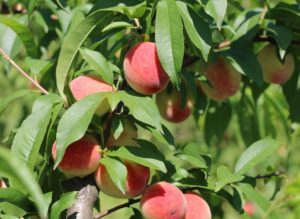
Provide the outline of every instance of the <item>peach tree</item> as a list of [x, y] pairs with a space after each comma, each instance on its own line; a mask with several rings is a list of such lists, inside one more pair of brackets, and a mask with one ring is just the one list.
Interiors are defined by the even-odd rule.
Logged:
[[300, 177], [298, 169], [300, 162], [297, 152], [300, 136], [299, 86], [300, 56], [300, 2], [296, 0], [235, 1], [231, 0], [60, 0], [53, 1], [42, 0], [2, 0], [0, 6], [0, 172], [0, 218], [8, 219], [23, 218], [75, 218], [79, 219], [120, 218], [172, 219], [253, 218], [297, 218], [300, 213]]

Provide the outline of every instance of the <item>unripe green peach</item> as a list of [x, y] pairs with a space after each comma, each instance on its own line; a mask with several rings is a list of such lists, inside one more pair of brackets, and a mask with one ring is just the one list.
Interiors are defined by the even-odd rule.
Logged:
[[[100, 147], [97, 141], [93, 137], [89, 136], [84, 136], [84, 137], [68, 146], [62, 159], [57, 168], [67, 176], [65, 177], [84, 177], [92, 173], [96, 170], [99, 165], [100, 157], [101, 157], [100, 152]], [[52, 148], [52, 156], [55, 161], [56, 158], [56, 141]]]
[[145, 219], [184, 219], [186, 211], [186, 201], [182, 192], [175, 186], [169, 183], [165, 182], [159, 182], [154, 184], [147, 188], [143, 194], [141, 199], [140, 206], [142, 214]]
[[215, 62], [209, 62], [207, 66], [204, 71], [204, 75], [205, 75], [210, 84], [205, 83], [200, 81], [200, 85], [203, 92], [210, 98], [217, 101], [222, 101], [236, 94], [240, 87], [241, 78], [241, 74], [233, 67], [229, 60], [223, 57], [219, 57]]
[[95, 180], [98, 187], [101, 191], [110, 196], [118, 198], [133, 198], [143, 193], [147, 185], [147, 183], [149, 179], [150, 172], [149, 168], [130, 161], [124, 160], [124, 163], [126, 167], [127, 171], [126, 181], [125, 194], [122, 193], [116, 186], [113, 182], [108, 172], [107, 171], [105, 166], [101, 164], [95, 173]]
[[138, 136], [137, 132], [137, 128], [134, 123], [126, 119], [124, 121], [123, 127], [123, 131], [120, 136], [116, 139], [111, 133], [109, 136], [106, 145], [106, 147], [119, 146], [136, 146], [137, 144], [137, 142], [133, 139], [136, 139]]
[[271, 44], [269, 44], [269, 45], [263, 48], [258, 55], [258, 60], [262, 68], [264, 81], [268, 83], [278, 84], [282, 84], [289, 80], [291, 76], [294, 71], [295, 66], [295, 62], [293, 57], [292, 54], [287, 54], [284, 60], [283, 64], [279, 59], [276, 54], [276, 46]]
[[[78, 101], [89, 95], [100, 92], [113, 92], [114, 90], [113, 86], [103, 81], [99, 78], [95, 76], [91, 75], [84, 75], [76, 78], [71, 81], [69, 85], [70, 89], [71, 92], [75, 99], [76, 100]], [[99, 106], [96, 111], [95, 113], [100, 116], [101, 116], [107, 112], [108, 112], [110, 108], [108, 103], [105, 99]]]
[[185, 193], [184, 195], [187, 204], [186, 211], [185, 219], [211, 219], [212, 217], [210, 208], [205, 200], [196, 193], [190, 192], [189, 193]]
[[179, 91], [175, 89], [172, 90], [171, 93], [168, 93], [168, 89], [165, 89], [163, 92], [159, 93], [156, 97], [156, 102], [161, 115], [165, 120], [176, 123], [179, 123], [187, 119], [192, 112], [193, 107], [193, 103], [192, 99], [190, 95], [188, 95], [185, 102], [183, 106], [182, 105], [182, 100], [181, 95]]
[[130, 49], [127, 53], [123, 63], [124, 73], [126, 80], [130, 86], [136, 91], [143, 94], [149, 95], [153, 94], [158, 93], [164, 89], [167, 85], [169, 81], [169, 77], [164, 70], [159, 60], [156, 48], [155, 43], [151, 42], [143, 42], [137, 44]]

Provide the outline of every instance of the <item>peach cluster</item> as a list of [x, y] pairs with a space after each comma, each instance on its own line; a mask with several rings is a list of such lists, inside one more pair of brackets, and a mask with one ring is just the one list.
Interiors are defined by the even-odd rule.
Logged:
[[184, 193], [179, 189], [175, 186], [167, 182], [162, 181], [154, 184], [148, 187], [143, 194], [140, 203], [140, 207], [142, 214], [145, 219], [211, 219], [211, 212], [209, 207], [205, 200], [196, 193], [192, 192]]
[[[95, 181], [101, 191], [111, 196], [119, 198], [132, 198], [142, 194], [146, 187], [149, 179], [150, 173], [149, 168], [128, 160], [122, 160], [127, 170], [126, 183], [126, 189], [125, 194], [121, 192], [113, 182], [104, 165], [100, 163], [101, 157], [101, 147], [94, 137], [87, 135], [79, 140], [69, 145], [66, 150], [62, 160], [58, 166], [59, 170], [64, 173], [66, 177], [84, 177], [90, 174], [94, 173]], [[137, 136], [137, 129], [133, 123], [128, 120], [125, 120], [124, 125], [124, 130], [118, 138], [114, 138], [112, 134], [109, 137], [106, 146], [108, 148], [121, 145], [135, 146], [136, 144], [134, 140]], [[55, 161], [57, 153], [56, 143], [54, 143], [52, 149], [52, 156]]]

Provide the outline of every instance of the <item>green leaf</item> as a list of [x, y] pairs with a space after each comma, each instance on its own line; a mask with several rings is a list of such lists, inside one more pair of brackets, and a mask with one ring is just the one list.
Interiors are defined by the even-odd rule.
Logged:
[[242, 43], [237, 41], [232, 47], [229, 51], [224, 52], [228, 58], [232, 61], [232, 65], [241, 73], [245, 75], [254, 81], [256, 84], [261, 85], [263, 82], [263, 76], [261, 67], [258, 61], [256, 56], [253, 52], [253, 50], [250, 44], [248, 43]]
[[238, 186], [240, 189], [246, 196], [249, 200], [255, 203], [260, 207], [262, 211], [267, 211], [265, 210], [269, 209], [270, 205], [269, 201], [254, 189], [250, 184], [240, 183]]
[[244, 174], [246, 173], [252, 168], [259, 163], [263, 161], [273, 154], [275, 154], [279, 146], [278, 142], [274, 140], [268, 139], [264, 139], [254, 143], [243, 152], [236, 164], [235, 169], [235, 173]]
[[204, 159], [200, 156], [196, 156], [181, 154], [180, 154], [176, 156], [183, 160], [189, 163], [194, 167], [203, 169], [207, 169], [208, 168]]
[[182, 65], [184, 53], [184, 44], [183, 27], [179, 12], [178, 11], [177, 6], [174, 0], [163, 0], [158, 3], [157, 7], [155, 27], [155, 39], [158, 55], [161, 63], [164, 69], [170, 77], [172, 82], [177, 86], [179, 85], [180, 81], [180, 73]]
[[219, 166], [217, 170], [217, 181], [215, 191], [217, 192], [225, 186], [225, 185], [233, 183], [238, 182], [244, 179], [244, 176], [243, 176], [239, 174], [234, 174], [225, 166]]
[[212, 105], [208, 111], [206, 112], [204, 128], [205, 128], [205, 140], [207, 144], [211, 144], [213, 139], [222, 139], [223, 136], [225, 131], [226, 130], [231, 118], [232, 112], [231, 106], [229, 104], [223, 103], [221, 104], [216, 104]]
[[85, 61], [87, 61], [87, 62], [92, 69], [106, 82], [110, 84], [113, 84], [114, 76], [109, 64], [109, 63], [103, 55], [99, 52], [97, 52], [86, 48], [84, 49], [80, 49], [80, 52]]
[[111, 179], [119, 190], [124, 194], [125, 194], [126, 189], [126, 185], [127, 169], [125, 165], [120, 161], [117, 159], [112, 158], [108, 157], [103, 157], [105, 158], [100, 159], [100, 163], [104, 165]]
[[39, 74], [44, 71], [48, 70], [53, 64], [52, 62], [38, 59], [33, 59], [29, 57], [28, 56], [25, 60], [26, 63], [29, 68], [31, 73], [35, 75]]
[[11, 94], [6, 97], [0, 98], [0, 117], [1, 115], [11, 102], [15, 101], [15, 100], [24, 96], [32, 92], [33, 91], [27, 90], [19, 90]]
[[[13, 215], [19, 217], [23, 217], [27, 212], [23, 209], [18, 206], [7, 202], [1, 201], [0, 204], [0, 211], [6, 214], [7, 215]], [[2, 219], [2, 217], [0, 218]]]
[[33, 203], [29, 200], [27, 196], [18, 190], [14, 188], [1, 188], [0, 191], [0, 202], [7, 202], [15, 205], [27, 211], [29, 211], [31, 206]]
[[10, 185], [12, 189], [16, 185], [24, 191], [28, 192], [30, 198], [35, 204], [40, 216], [43, 218], [46, 218], [48, 206], [48, 204], [43, 195], [41, 189], [35, 179], [33, 174], [27, 166], [23, 164], [19, 157], [12, 153], [8, 150], [2, 146], [0, 149], [0, 176], [6, 177], [15, 183]]
[[68, 146], [72, 143], [78, 140], [83, 137], [96, 110], [99, 105], [105, 98], [105, 94], [101, 93], [97, 93], [86, 97], [80, 101], [73, 104], [65, 113], [60, 120], [58, 125], [56, 137], [57, 156], [55, 162], [55, 169], [62, 159], [65, 151]]
[[56, 69], [56, 81], [59, 92], [62, 97], [66, 99], [64, 92], [64, 88], [67, 76], [71, 68], [73, 62], [76, 56], [79, 49], [82, 45], [89, 35], [96, 27], [103, 26], [107, 23], [107, 19], [112, 12], [99, 10], [91, 14], [85, 19], [78, 24], [77, 28], [74, 28], [73, 31], [68, 33], [64, 39], [61, 50], [60, 52]]
[[120, 91], [107, 96], [111, 106], [113, 106], [117, 103], [121, 101], [127, 106], [130, 112], [130, 114], [132, 114], [134, 118], [144, 123], [152, 126], [156, 128], [160, 131], [162, 132], [161, 119], [159, 112], [159, 111], [155, 102], [152, 98], [148, 97], [131, 95], [132, 94], [127, 93], [124, 91]]
[[5, 219], [18, 219], [20, 218], [15, 216], [4, 214], [0, 214], [0, 218]]
[[133, 28], [133, 26], [129, 23], [122, 21], [115, 21], [117, 22], [113, 22], [108, 25], [104, 28], [103, 28], [102, 32], [109, 31], [113, 29], [124, 28]]
[[[11, 152], [16, 155], [32, 170], [33, 170], [38, 157], [40, 148], [47, 130], [47, 128], [51, 118], [52, 109], [53, 105], [50, 101], [45, 104], [38, 105], [41, 107], [33, 107], [33, 111], [31, 115], [30, 115], [23, 121], [21, 126], [18, 130], [14, 138], [11, 149]], [[47, 95], [46, 98], [50, 98]], [[51, 94], [50, 97], [51, 99]]]
[[0, 23], [1, 23], [7, 26], [13, 30], [18, 36], [22, 42], [25, 47], [27, 52], [29, 56], [34, 57], [38, 57], [38, 48], [36, 44], [32, 34], [28, 28], [24, 25], [20, 23], [14, 19], [6, 16], [0, 16]]
[[211, 42], [211, 38], [209, 26], [205, 21], [203, 21], [201, 17], [191, 10], [189, 10], [186, 4], [182, 2], [178, 1], [177, 0], [177, 5], [182, 19], [184, 23], [184, 26], [190, 39], [195, 46], [200, 50], [205, 61], [207, 61], [211, 46], [210, 47]]
[[247, 94], [244, 94], [240, 100], [237, 104], [236, 109], [238, 118], [239, 130], [246, 145], [249, 145], [254, 142], [260, 139], [260, 135], [259, 130], [255, 103], [251, 101]]
[[293, 39], [293, 32], [289, 29], [283, 26], [272, 24], [270, 24], [267, 29], [268, 33], [269, 31], [271, 36], [272, 35], [276, 41], [278, 45], [279, 49], [280, 58], [283, 59], [285, 55], [286, 51]]
[[155, 154], [150, 150], [144, 149], [146, 148], [134, 147], [131, 146], [127, 147], [123, 146], [119, 148], [116, 150], [106, 152], [108, 156], [117, 157], [131, 161], [153, 169], [161, 171], [165, 173], [167, 172], [164, 162], [161, 161], [159, 156]]
[[56, 219], [60, 218], [61, 213], [66, 209], [70, 207], [75, 203], [76, 199], [76, 192], [67, 192], [69, 193], [64, 193], [60, 196], [59, 200], [58, 200], [53, 204], [51, 208], [51, 212], [50, 219]]
[[205, 7], [205, 10], [207, 14], [208, 14], [215, 19], [218, 29], [221, 30], [222, 23], [226, 14], [227, 6], [227, 0], [209, 0]]

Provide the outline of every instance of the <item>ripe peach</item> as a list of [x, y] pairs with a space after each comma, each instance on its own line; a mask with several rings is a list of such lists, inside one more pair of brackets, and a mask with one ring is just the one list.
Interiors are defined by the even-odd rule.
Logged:
[[162, 91], [167, 85], [169, 81], [169, 77], [164, 70], [159, 60], [156, 48], [155, 43], [151, 42], [143, 42], [135, 45], [128, 51], [126, 55], [123, 63], [124, 73], [126, 80], [131, 87], [138, 92], [143, 94], [150, 95]]
[[[97, 77], [92, 75], [88, 75], [84, 76], [84, 75], [76, 78], [71, 81], [69, 85], [70, 89], [71, 92], [75, 99], [78, 101], [84, 98], [85, 97], [98, 92], [110, 92], [114, 91], [114, 89], [112, 85], [108, 84]], [[107, 101], [103, 101], [99, 106], [96, 111], [96, 114], [100, 116], [104, 114], [108, 111], [109, 111], [109, 105]]]
[[250, 217], [254, 215], [255, 209], [255, 207], [253, 203], [249, 202], [245, 202], [244, 207], [243, 205], [243, 209]]
[[186, 201], [182, 192], [175, 186], [167, 182], [159, 182], [152, 185], [146, 189], [142, 196], [140, 204], [142, 214], [145, 219], [184, 219], [186, 211]]
[[210, 209], [208, 205], [205, 200], [196, 193], [190, 192], [184, 194], [187, 203], [185, 219], [210, 219], [212, 218]]
[[294, 71], [295, 66], [295, 62], [293, 57], [292, 54], [287, 54], [283, 63], [280, 61], [276, 54], [276, 49], [275, 45], [269, 44], [268, 46], [264, 47], [260, 53], [258, 55], [258, 60], [262, 68], [264, 81], [268, 83], [281, 84], [282, 84], [289, 80], [291, 76]]
[[[85, 136], [77, 141], [69, 145], [66, 150], [62, 160], [58, 166], [58, 169], [64, 173], [68, 177], [83, 177], [88, 175], [94, 172], [98, 168], [100, 159], [100, 147], [97, 141], [93, 137], [89, 136]], [[56, 158], [56, 141], [52, 148], [52, 156], [55, 161]]]
[[200, 82], [201, 89], [208, 97], [214, 100], [221, 101], [227, 99], [227, 98], [236, 94], [240, 87], [241, 75], [231, 64], [228, 60], [220, 56], [215, 62], [210, 62], [204, 71], [204, 74], [210, 83], [210, 85], [204, 82]]
[[183, 121], [188, 118], [188, 116], [192, 113], [193, 103], [193, 102], [190, 96], [188, 95], [184, 106], [182, 108], [182, 104], [181, 95], [179, 91], [175, 89], [174, 88], [170, 94], [167, 89], [165, 89], [165, 90], [157, 95], [156, 100], [157, 105], [159, 110], [162, 117], [168, 121], [176, 123], [179, 123]]
[[110, 136], [109, 135], [106, 145], [107, 147], [118, 146], [136, 146], [137, 144], [135, 140], [138, 136], [137, 135], [137, 128], [134, 123], [126, 119], [124, 122], [123, 131], [120, 136], [116, 139], [115, 138], [111, 133]]
[[126, 160], [124, 162], [127, 170], [126, 185], [125, 194], [124, 194], [116, 187], [107, 171], [105, 166], [101, 164], [95, 173], [95, 180], [98, 187], [101, 191], [113, 197], [120, 198], [132, 198], [137, 196], [144, 192], [145, 189], [147, 185], [147, 183], [149, 179], [150, 172], [149, 168]]

